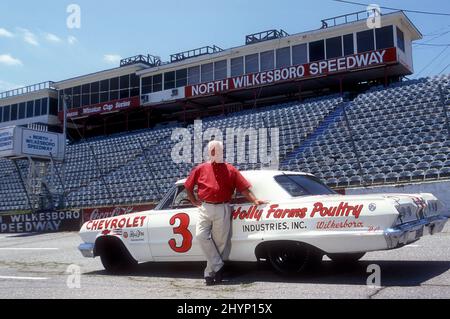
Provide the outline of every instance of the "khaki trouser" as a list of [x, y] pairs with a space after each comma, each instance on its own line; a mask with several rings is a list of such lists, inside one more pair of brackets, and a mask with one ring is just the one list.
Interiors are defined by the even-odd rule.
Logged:
[[204, 203], [200, 209], [198, 221], [196, 229], [196, 237], [207, 260], [207, 266], [205, 270], [205, 277], [213, 277], [215, 273], [221, 269], [224, 264], [223, 260], [225, 256], [229, 252], [231, 236], [230, 237], [231, 217], [231, 208], [229, 204], [222, 204], [216, 205]]

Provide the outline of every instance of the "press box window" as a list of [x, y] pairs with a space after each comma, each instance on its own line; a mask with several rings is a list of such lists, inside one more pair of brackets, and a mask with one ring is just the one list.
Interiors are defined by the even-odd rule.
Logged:
[[188, 68], [188, 85], [192, 85], [199, 84], [201, 80], [200, 79], [200, 66], [198, 66], [194, 67]]
[[310, 62], [320, 61], [325, 59], [325, 48], [324, 41], [322, 40], [318, 41], [317, 41], [309, 43], [309, 50]]
[[114, 78], [110, 79], [110, 90], [118, 90], [119, 88], [119, 78]]
[[187, 69], [176, 70], [176, 87], [178, 88], [183, 87], [187, 85]]
[[3, 107], [3, 122], [9, 122], [10, 120], [10, 105], [8, 105]]
[[142, 94], [148, 94], [152, 93], [152, 89], [153, 77], [149, 76], [151, 77], [148, 77], [142, 78]]
[[394, 47], [393, 26], [385, 26], [387, 27], [378, 28], [375, 30], [376, 36], [376, 45], [377, 49], [384, 49]]
[[15, 104], [11, 105], [11, 121], [13, 121], [17, 120], [17, 114], [18, 108], [18, 104]]
[[284, 47], [286, 48], [281, 48], [276, 50], [276, 67], [279, 68], [289, 67], [291, 64], [291, 48], [289, 47]]
[[105, 92], [109, 91], [110, 87], [109, 84], [109, 80], [102, 80], [100, 83], [100, 90], [101, 92]]
[[405, 45], [404, 34], [398, 27], [396, 28], [397, 34], [397, 44], [398, 48], [405, 52]]
[[90, 105], [90, 95], [88, 94], [83, 94], [82, 97], [82, 106], [86, 106]]
[[301, 45], [296, 45], [292, 47], [292, 55], [293, 65], [300, 65], [308, 63], [307, 50], [307, 44], [299, 44]]
[[237, 57], [239, 58], [235, 58], [231, 59], [231, 75], [232, 77], [244, 75], [244, 66], [243, 57]]
[[90, 105], [90, 84], [86, 84], [82, 86], [82, 106], [86, 106]]
[[52, 115], [57, 116], [58, 114], [58, 100], [53, 98], [50, 98], [50, 107], [49, 114]]
[[342, 37], [338, 37], [330, 38], [326, 40], [326, 50], [327, 54], [326, 55], [327, 59], [330, 59], [343, 56], [342, 49]]
[[26, 113], [26, 117], [29, 118], [33, 117], [34, 107], [34, 101], [29, 101], [27, 102]]
[[164, 73], [164, 90], [172, 89], [175, 88], [175, 71], [171, 72]]
[[43, 98], [41, 101], [41, 115], [47, 115], [48, 113], [48, 98]]
[[214, 65], [213, 63], [209, 63], [201, 66], [201, 82], [210, 82], [214, 80]]
[[34, 117], [40, 116], [41, 110], [41, 100], [39, 99], [40, 100], [35, 100], [34, 116], [36, 116]]
[[360, 53], [374, 50], [374, 33], [372, 29], [370, 30], [359, 32], [357, 34], [357, 41], [358, 53]]
[[218, 61], [214, 63], [214, 79], [217, 80], [222, 80], [227, 78], [227, 60], [221, 60], [223, 61]]
[[81, 95], [73, 95], [71, 99], [71, 103], [73, 108], [79, 108], [81, 105]]
[[274, 53], [273, 49], [272, 51], [268, 51], [260, 53], [261, 69], [261, 71], [265, 71], [272, 70], [275, 68]]
[[253, 55], [249, 55], [245, 56], [245, 73], [247, 74], [251, 73], [255, 73], [259, 72], [259, 54], [251, 54]]
[[162, 91], [162, 74], [157, 75], [153, 76], [153, 92], [157, 92]]
[[343, 36], [344, 50], [344, 56], [351, 55], [355, 54], [354, 53], [354, 35], [352, 34], [348, 34]]
[[20, 103], [19, 106], [19, 110], [18, 119], [23, 119], [25, 118], [26, 108], [26, 103]]

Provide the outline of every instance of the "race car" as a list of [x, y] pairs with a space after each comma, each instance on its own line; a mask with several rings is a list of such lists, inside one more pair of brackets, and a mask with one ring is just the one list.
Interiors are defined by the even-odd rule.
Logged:
[[[231, 248], [225, 253], [224, 260], [252, 262], [268, 261], [277, 272], [284, 274], [298, 273], [320, 262], [325, 255], [335, 262], [357, 262], [367, 252], [399, 248], [419, 240], [422, 236], [441, 232], [448, 218], [440, 214], [443, 208], [441, 202], [431, 194], [384, 194], [347, 196], [338, 194], [311, 174], [285, 171], [242, 171], [243, 176], [253, 185], [251, 191], [259, 198], [267, 200], [268, 204], [256, 206], [246, 202], [245, 198], [236, 193], [232, 203], [232, 225]], [[181, 262], [206, 260], [195, 237], [195, 232], [199, 209], [189, 202], [184, 186], [184, 179], [172, 187], [154, 210], [87, 222], [82, 227], [80, 235], [84, 243], [78, 247], [83, 256], [93, 258], [99, 256], [105, 269], [112, 272], [121, 271], [144, 262]]]

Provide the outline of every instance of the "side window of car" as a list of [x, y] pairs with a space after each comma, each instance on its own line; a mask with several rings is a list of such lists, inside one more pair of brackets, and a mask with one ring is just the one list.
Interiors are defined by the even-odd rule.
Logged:
[[169, 210], [172, 205], [175, 196], [179, 189], [174, 187], [168, 192], [160, 203], [157, 207], [158, 210]]
[[[190, 201], [187, 195], [186, 188], [185, 190], [184, 186], [179, 186], [178, 188], [172, 204], [170, 208], [173, 209], [188, 208], [192, 208], [194, 207]], [[197, 187], [195, 187], [194, 192], [194, 194], [197, 194]]]

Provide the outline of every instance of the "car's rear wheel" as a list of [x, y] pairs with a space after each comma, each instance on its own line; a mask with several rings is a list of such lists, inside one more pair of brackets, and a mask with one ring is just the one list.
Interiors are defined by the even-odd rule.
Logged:
[[349, 264], [356, 263], [366, 254], [364, 253], [342, 253], [340, 254], [327, 254], [327, 255], [333, 262], [341, 264]]
[[293, 242], [291, 243], [282, 243], [270, 246], [268, 250], [268, 259], [271, 265], [276, 272], [282, 275], [292, 275], [300, 273], [306, 270], [309, 270], [321, 262], [323, 255], [309, 246]]

